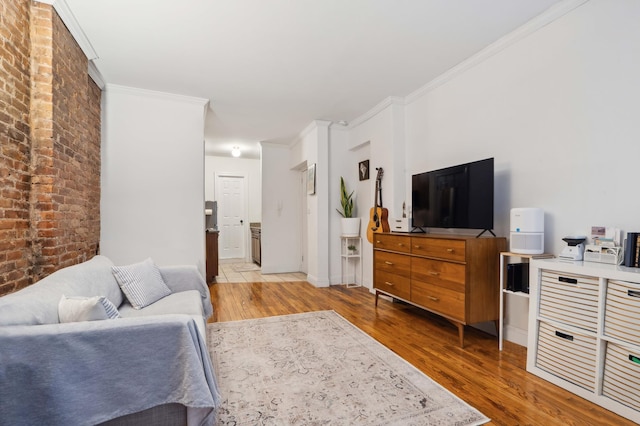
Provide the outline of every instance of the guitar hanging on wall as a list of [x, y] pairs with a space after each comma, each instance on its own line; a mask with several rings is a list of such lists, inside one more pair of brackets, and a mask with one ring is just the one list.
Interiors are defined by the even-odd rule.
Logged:
[[373, 233], [390, 232], [390, 229], [388, 221], [388, 210], [382, 206], [382, 191], [381, 182], [383, 175], [383, 170], [381, 166], [380, 168], [377, 168], [378, 171], [376, 179], [375, 198], [375, 202], [374, 206], [370, 211], [370, 220], [367, 227], [367, 238], [370, 243], [373, 243]]

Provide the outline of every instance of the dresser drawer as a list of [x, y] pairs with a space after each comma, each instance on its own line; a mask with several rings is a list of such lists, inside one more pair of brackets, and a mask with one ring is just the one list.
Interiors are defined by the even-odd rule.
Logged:
[[455, 263], [414, 257], [411, 261], [411, 278], [415, 281], [419, 281], [432, 284], [465, 293], [465, 277], [466, 269], [464, 264]]
[[390, 293], [408, 301], [410, 300], [410, 279], [406, 277], [378, 270], [375, 272], [375, 277], [374, 288]]
[[410, 270], [411, 260], [410, 256], [399, 254], [380, 251], [375, 251], [375, 255], [374, 266], [376, 270], [399, 275], [408, 278], [410, 277]]
[[603, 384], [603, 395], [636, 410], [640, 411], [640, 351], [637, 349], [632, 349], [609, 342], [608, 341], [605, 358]]
[[418, 281], [411, 280], [411, 301], [423, 307], [446, 316], [460, 321], [465, 323], [465, 293], [441, 287]]
[[387, 233], [373, 233], [373, 245], [375, 249], [379, 249], [395, 251], [405, 253], [410, 253], [411, 249], [410, 244], [410, 238], [400, 235], [394, 235]]
[[622, 281], [610, 280], [607, 287], [607, 292], [605, 306], [605, 314], [604, 333], [609, 336], [618, 338], [632, 344], [640, 344], [640, 329], [637, 327], [640, 322], [640, 284]]
[[581, 387], [593, 392], [595, 388], [596, 362], [596, 337], [586, 334], [576, 333], [541, 321], [539, 325], [538, 338], [538, 350], [536, 356], [536, 364], [539, 368]]
[[599, 278], [561, 273], [544, 270], [542, 274], [540, 285], [540, 316], [595, 332], [597, 328]]
[[466, 258], [465, 248], [467, 243], [463, 240], [431, 238], [411, 237], [411, 253], [415, 255], [431, 257], [442, 259], [464, 262]]

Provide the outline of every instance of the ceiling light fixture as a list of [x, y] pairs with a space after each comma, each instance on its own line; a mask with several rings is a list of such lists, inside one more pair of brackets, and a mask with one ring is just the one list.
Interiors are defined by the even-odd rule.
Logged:
[[240, 157], [241, 153], [240, 148], [238, 146], [234, 146], [232, 150], [231, 151], [231, 155], [234, 157]]

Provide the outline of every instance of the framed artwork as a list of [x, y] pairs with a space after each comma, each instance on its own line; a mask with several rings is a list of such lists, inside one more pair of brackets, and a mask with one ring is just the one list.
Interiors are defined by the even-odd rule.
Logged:
[[369, 160], [364, 160], [359, 163], [358, 169], [359, 179], [361, 181], [370, 179], [369, 178]]
[[316, 163], [312, 163], [307, 169], [307, 195], [311, 195], [315, 194], [315, 187], [316, 167]]

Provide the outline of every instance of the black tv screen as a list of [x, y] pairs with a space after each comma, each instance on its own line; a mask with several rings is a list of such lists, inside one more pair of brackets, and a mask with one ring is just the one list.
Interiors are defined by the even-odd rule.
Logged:
[[417, 228], [463, 228], [489, 230], [493, 229], [494, 181], [494, 158], [490, 158], [482, 160], [412, 175], [412, 214], [413, 218], [412, 227]]

